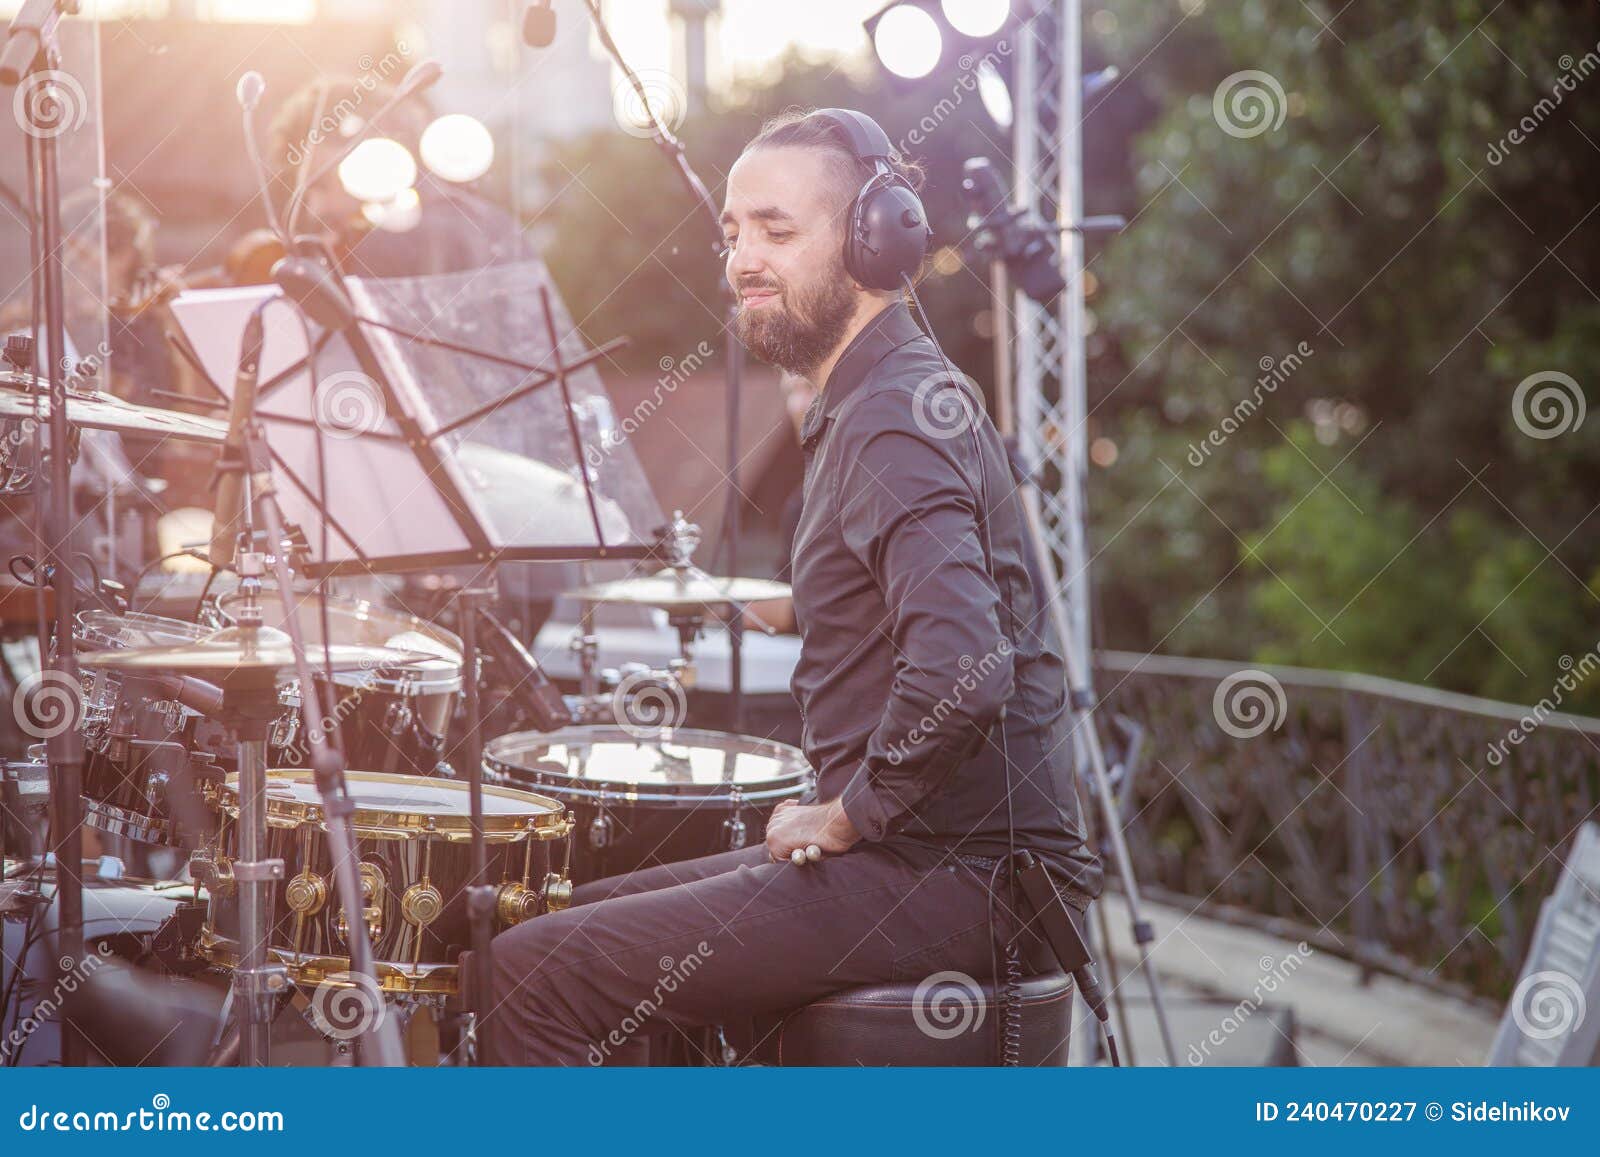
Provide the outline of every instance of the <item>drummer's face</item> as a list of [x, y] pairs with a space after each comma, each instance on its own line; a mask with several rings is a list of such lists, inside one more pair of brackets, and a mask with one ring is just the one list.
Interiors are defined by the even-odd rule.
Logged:
[[728, 248], [726, 274], [739, 299], [737, 326], [740, 337], [755, 356], [794, 373], [809, 375], [834, 352], [854, 315], [862, 292], [844, 269], [842, 253], [847, 197], [842, 197], [838, 177], [827, 154], [814, 148], [760, 148], [742, 155], [730, 173], [722, 225]]

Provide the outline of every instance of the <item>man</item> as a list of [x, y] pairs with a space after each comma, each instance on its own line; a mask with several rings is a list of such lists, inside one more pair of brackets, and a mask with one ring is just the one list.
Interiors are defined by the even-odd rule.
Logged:
[[[940, 356], [896, 294], [863, 288], [843, 268], [844, 221], [869, 172], [830, 120], [791, 114], [766, 125], [729, 173], [725, 212], [728, 279], [740, 296], [739, 334], [753, 354], [815, 383], [819, 392], [804, 421], [805, 497], [794, 549], [793, 590], [803, 649], [793, 679], [816, 783], [806, 802], [779, 805], [762, 845], [584, 885], [573, 908], [520, 924], [495, 940], [493, 1059], [507, 1064], [601, 1062], [640, 1025], [700, 1026], [801, 1006], [839, 989], [881, 982], [917, 983], [940, 971], [992, 976], [991, 884], [998, 881], [1003, 937], [1017, 926], [1006, 919], [1003, 869], [1011, 838], [1052, 865], [1070, 901], [1081, 910], [1101, 889], [1100, 866], [1085, 846], [1072, 783], [1063, 672], [1058, 646], [1026, 625], [1045, 622], [1027, 573], [1020, 507], [1000, 440], [987, 420], [959, 438], [929, 421], [928, 403], [937, 390], [957, 390]], [[1019, 938], [1026, 970], [1051, 968], [1048, 948], [1028, 931]], [[984, 535], [977, 495], [986, 491], [994, 508]]]

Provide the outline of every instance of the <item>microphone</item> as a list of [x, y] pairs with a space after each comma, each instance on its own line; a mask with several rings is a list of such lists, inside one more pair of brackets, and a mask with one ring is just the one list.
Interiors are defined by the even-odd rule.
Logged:
[[241, 356], [232, 397], [227, 431], [218, 463], [214, 517], [209, 559], [218, 567], [229, 565], [234, 559], [236, 539], [243, 521], [244, 501], [245, 440], [255, 403], [259, 370], [264, 344], [263, 303], [251, 312], [241, 341]]
[[274, 284], [324, 330], [343, 331], [355, 323], [355, 309], [334, 266], [333, 259], [317, 237], [297, 237], [289, 252], [273, 266], [271, 274]]
[[242, 75], [236, 85], [235, 96], [242, 110], [242, 119], [246, 148], [257, 181], [258, 191], [269, 226], [287, 249], [288, 239], [271, 200], [269, 175], [255, 134], [255, 112], [265, 91], [265, 80], [259, 72], [251, 70]]
[[244, 73], [237, 83], [235, 93], [237, 102], [247, 112], [255, 112], [265, 91], [265, 80], [258, 71], [251, 70]]
[[180, 704], [203, 715], [215, 715], [221, 713], [223, 704], [221, 689], [214, 684], [189, 676], [162, 675], [155, 680], [158, 686]]
[[556, 15], [553, 8], [553, 0], [536, 0], [525, 10], [522, 33], [524, 41], [529, 47], [538, 48], [550, 47], [554, 39], [556, 30]]
[[[389, 104], [390, 107], [414, 96], [432, 86], [441, 78], [443, 71], [442, 65], [436, 60], [429, 58], [420, 61], [407, 71]], [[387, 107], [376, 112], [373, 119], [387, 111]]]

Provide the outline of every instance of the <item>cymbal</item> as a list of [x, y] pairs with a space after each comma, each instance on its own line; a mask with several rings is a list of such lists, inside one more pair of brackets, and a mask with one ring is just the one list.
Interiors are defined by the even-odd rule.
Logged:
[[[137, 435], [173, 437], [184, 440], [221, 444], [228, 427], [222, 421], [172, 410], [136, 405], [106, 393], [69, 390], [67, 398], [67, 420], [70, 425]], [[50, 400], [44, 392], [44, 381], [29, 375], [12, 372], [0, 375], [0, 420], [30, 418], [46, 422], [50, 414]]]
[[732, 605], [791, 597], [792, 588], [787, 584], [770, 580], [706, 575], [696, 571], [667, 568], [652, 575], [626, 578], [593, 584], [567, 592], [568, 597], [587, 602], [644, 605], [670, 610], [700, 608], [712, 611]]
[[[130, 672], [189, 673], [223, 685], [233, 682], [259, 682], [261, 678], [295, 666], [289, 635], [272, 627], [231, 627], [213, 632], [192, 642], [168, 646], [115, 649], [84, 654], [79, 657], [80, 666]], [[331, 667], [337, 671], [368, 670], [397, 667], [434, 658], [430, 655], [367, 645], [334, 644], [328, 647], [309, 643], [305, 648], [307, 661], [314, 671]]]

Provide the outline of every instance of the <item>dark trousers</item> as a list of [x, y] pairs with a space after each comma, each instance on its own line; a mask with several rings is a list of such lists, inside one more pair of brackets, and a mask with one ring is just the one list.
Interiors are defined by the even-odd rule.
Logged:
[[[945, 852], [891, 842], [859, 845], [847, 853], [802, 866], [771, 862], [763, 845], [592, 882], [577, 889], [573, 907], [519, 924], [495, 938], [491, 1062], [508, 1065], [581, 1065], [634, 1060], [643, 1035], [670, 1026], [686, 1028], [737, 1022], [802, 1006], [840, 989], [887, 982], [917, 983], [937, 973], [954, 971], [984, 980], [993, 974], [987, 875]], [[1048, 948], [1025, 932], [1022, 956], [1028, 972], [1048, 967]]]

